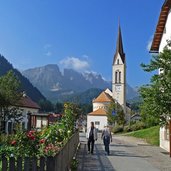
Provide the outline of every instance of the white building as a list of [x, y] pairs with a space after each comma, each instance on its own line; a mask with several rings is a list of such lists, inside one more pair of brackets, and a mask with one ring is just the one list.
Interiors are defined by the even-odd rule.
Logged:
[[[171, 0], [165, 0], [165, 1], [161, 9], [160, 15], [158, 21], [158, 25], [157, 23], [156, 29], [152, 43], [152, 45], [150, 51], [152, 53], [158, 53], [162, 52], [164, 48], [167, 44], [167, 40], [171, 40]], [[170, 150], [169, 131], [168, 126], [164, 127], [161, 127], [160, 130], [160, 147], [168, 151], [170, 151], [171, 149]], [[160, 71], [159, 72], [160, 74]]]
[[112, 67], [112, 92], [108, 89], [107, 89], [100, 94], [94, 101], [93, 99], [93, 112], [89, 113], [87, 116], [87, 128], [91, 127], [90, 126], [90, 122], [94, 122], [96, 127], [100, 130], [101, 130], [105, 127], [104, 126], [108, 124], [106, 111], [109, 105], [112, 101], [114, 101], [120, 104], [123, 108], [125, 115], [126, 120], [129, 120], [127, 113], [126, 100], [126, 61], [125, 54], [123, 48], [122, 38], [121, 29], [119, 25], [119, 27], [117, 43], [116, 51], [114, 55]]
[[108, 92], [112, 93], [111, 92], [108, 88], [107, 90], [102, 92], [97, 98], [93, 100], [93, 111], [87, 115], [87, 128], [89, 128], [91, 126], [90, 123], [93, 122], [95, 123], [95, 127], [99, 130], [105, 129], [104, 128], [104, 126], [108, 124], [107, 117], [107, 112], [106, 112], [108, 108], [108, 107], [112, 101], [112, 96], [111, 96], [106, 92]]
[[[20, 100], [17, 106], [21, 111], [22, 109], [22, 117], [23, 117], [21, 121], [20, 121], [22, 125], [22, 128], [28, 130], [26, 129], [31, 128], [31, 116], [32, 114], [36, 114], [38, 113], [40, 108], [38, 104], [33, 101], [32, 100], [31, 98], [25, 95], [23, 95], [23, 96]], [[5, 132], [8, 133], [12, 132], [14, 128], [14, 124], [13, 120], [10, 120], [9, 122], [8, 120], [5, 126]]]

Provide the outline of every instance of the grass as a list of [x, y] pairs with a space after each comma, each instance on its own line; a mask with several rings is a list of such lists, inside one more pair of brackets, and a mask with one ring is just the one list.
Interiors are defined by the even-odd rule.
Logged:
[[159, 126], [157, 126], [149, 128], [136, 131], [126, 134], [124, 135], [136, 137], [137, 138], [141, 138], [143, 139], [148, 143], [152, 145], [160, 146], [159, 145]]

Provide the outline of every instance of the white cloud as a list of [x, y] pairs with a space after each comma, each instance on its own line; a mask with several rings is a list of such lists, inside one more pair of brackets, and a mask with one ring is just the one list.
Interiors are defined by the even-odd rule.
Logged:
[[153, 37], [154, 36], [151, 36], [147, 44], [147, 48], [146, 46], [148, 52], [149, 51], [150, 51], [152, 43]]
[[89, 69], [90, 65], [88, 61], [84, 59], [80, 59], [75, 57], [68, 57], [64, 59], [59, 62], [60, 66], [61, 64], [63, 68], [70, 68], [80, 72], [87, 71], [85, 70]]

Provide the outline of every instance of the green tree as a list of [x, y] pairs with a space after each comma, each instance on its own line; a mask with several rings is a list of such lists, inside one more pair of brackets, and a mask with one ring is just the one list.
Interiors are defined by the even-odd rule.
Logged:
[[63, 113], [64, 107], [63, 108], [63, 103], [58, 102], [55, 104], [54, 111], [55, 109], [55, 113]]
[[108, 122], [110, 124], [114, 124], [116, 123], [120, 125], [124, 126], [125, 122], [125, 116], [122, 106], [117, 103], [113, 102], [109, 105], [107, 112]]
[[144, 118], [148, 119], [155, 124], [159, 123], [163, 125], [167, 124], [167, 120], [171, 115], [171, 49], [170, 51], [171, 46], [170, 42], [169, 42], [162, 52], [158, 55], [153, 56], [149, 64], [145, 65], [146, 64], [141, 64], [141, 65], [146, 72], [151, 72], [160, 70], [160, 74], [154, 74], [151, 78], [151, 80], [150, 84], [145, 86], [141, 87], [140, 91], [141, 97], [142, 95], [143, 102], [141, 106], [141, 113]]
[[76, 104], [70, 103], [68, 103], [68, 102], [64, 104], [64, 113], [62, 118], [62, 122], [65, 126], [65, 129], [68, 130], [69, 130], [69, 134], [72, 134], [74, 131], [75, 124], [78, 117], [80, 113], [80, 110]]
[[74, 103], [66, 103], [64, 104], [64, 108], [65, 110], [65, 105], [69, 106], [66, 108], [69, 109], [73, 112], [73, 117], [75, 122], [82, 113], [82, 111], [78, 104]]
[[117, 120], [116, 115], [116, 105], [113, 101], [112, 104], [111, 102], [108, 108], [107, 113], [108, 122], [110, 125], [115, 124], [116, 120]]
[[38, 102], [40, 103], [38, 103], [41, 109], [39, 109], [43, 112], [53, 112], [54, 110], [54, 105], [52, 104], [53, 103], [48, 100], [43, 100], [43, 99]]
[[21, 97], [21, 93], [19, 93], [20, 83], [20, 82], [11, 70], [7, 74], [1, 77], [0, 78], [0, 114], [1, 122], [2, 120], [5, 124], [5, 120], [6, 121], [13, 118], [15, 120], [19, 119], [21, 118], [21, 114], [19, 111], [17, 114], [17, 108], [15, 107], [18, 103]]

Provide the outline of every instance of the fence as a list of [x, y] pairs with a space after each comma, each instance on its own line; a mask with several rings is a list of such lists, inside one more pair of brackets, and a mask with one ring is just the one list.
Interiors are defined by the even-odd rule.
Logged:
[[16, 159], [14, 157], [10, 157], [8, 160], [6, 157], [2, 157], [1, 160], [2, 167], [2, 171], [66, 171], [69, 169], [71, 161], [76, 151], [77, 147], [79, 143], [79, 132], [76, 132], [69, 140], [65, 145], [55, 157], [48, 157], [34, 158], [28, 157], [22, 158], [20, 157]]

